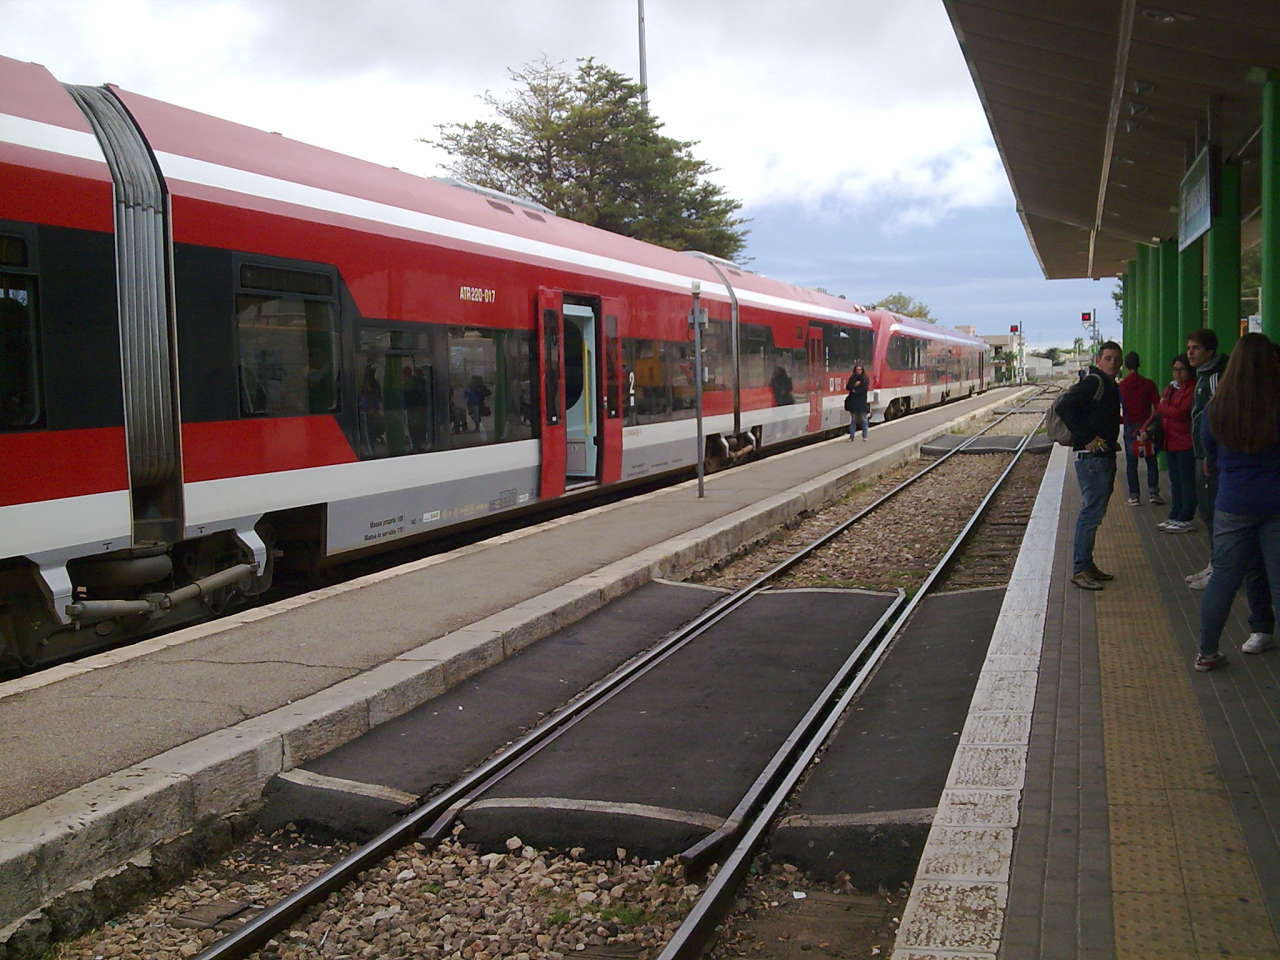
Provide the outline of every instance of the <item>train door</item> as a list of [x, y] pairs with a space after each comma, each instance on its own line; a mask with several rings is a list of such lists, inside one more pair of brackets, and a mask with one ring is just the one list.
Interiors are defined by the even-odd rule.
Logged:
[[821, 429], [823, 420], [823, 403], [827, 384], [824, 339], [822, 327], [811, 326], [808, 331], [807, 348], [809, 375], [809, 387], [808, 392], [810, 408], [807, 430], [812, 433]]
[[541, 420], [540, 441], [540, 472], [539, 499], [549, 499], [564, 493], [566, 476], [566, 431], [564, 419], [564, 405], [563, 294], [557, 290], [539, 288], [537, 322], [538, 344], [538, 395]]
[[600, 343], [599, 381], [603, 388], [602, 401], [600, 405], [600, 479], [603, 484], [620, 481], [622, 472], [623, 376], [621, 345], [621, 333], [624, 323], [624, 301], [613, 298], [605, 298], [602, 303], [604, 320]]
[[600, 422], [599, 383], [600, 352], [597, 342], [599, 326], [595, 310], [591, 306], [567, 303], [563, 305], [564, 335], [563, 339], [566, 466], [566, 481], [571, 484], [594, 481], [597, 476], [599, 457], [599, 430]]

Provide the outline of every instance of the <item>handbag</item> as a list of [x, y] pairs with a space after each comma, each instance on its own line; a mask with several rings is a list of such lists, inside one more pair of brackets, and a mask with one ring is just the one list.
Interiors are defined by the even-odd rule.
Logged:
[[853, 412], [855, 408], [854, 394], [851, 392], [846, 395], [844, 402], [844, 409], [849, 412]]
[[1162, 426], [1158, 413], [1147, 429], [1146, 434], [1148, 443], [1156, 450], [1163, 450], [1163, 442], [1164, 438]]

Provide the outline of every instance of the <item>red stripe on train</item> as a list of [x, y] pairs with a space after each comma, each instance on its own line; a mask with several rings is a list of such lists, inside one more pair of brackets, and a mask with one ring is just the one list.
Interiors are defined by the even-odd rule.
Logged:
[[4, 478], [0, 485], [0, 506], [37, 502], [128, 489], [128, 480], [123, 427], [28, 432], [0, 434], [0, 461], [5, 464]]
[[183, 469], [186, 482], [195, 482], [354, 462], [358, 459], [334, 417], [321, 415], [283, 418], [250, 418], [232, 421], [189, 423], [183, 425]]

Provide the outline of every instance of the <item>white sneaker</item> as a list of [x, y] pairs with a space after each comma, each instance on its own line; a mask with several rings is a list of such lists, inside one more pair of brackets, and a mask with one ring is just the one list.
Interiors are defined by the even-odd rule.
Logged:
[[1242, 652], [1250, 654], [1262, 653], [1275, 645], [1275, 641], [1271, 635], [1266, 633], [1257, 632], [1251, 633], [1249, 637], [1241, 647]]
[[1171, 519], [1167, 519], [1158, 523], [1157, 526], [1160, 529], [1167, 529], [1171, 525], [1177, 522]]
[[1197, 590], [1202, 590], [1206, 589], [1212, 577], [1211, 571], [1200, 578], [1188, 582], [1187, 585], [1190, 589]]
[[1202, 570], [1184, 577], [1184, 580], [1189, 584], [1194, 581], [1204, 578], [1206, 579], [1212, 574], [1212, 565], [1211, 563]]

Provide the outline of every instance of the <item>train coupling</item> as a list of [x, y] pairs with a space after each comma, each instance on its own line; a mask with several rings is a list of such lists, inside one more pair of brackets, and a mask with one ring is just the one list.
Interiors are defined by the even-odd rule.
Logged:
[[258, 563], [237, 564], [166, 593], [149, 593], [138, 599], [81, 600], [67, 605], [64, 611], [77, 627], [107, 619], [142, 615], [156, 616], [180, 604], [200, 598], [211, 592], [251, 581], [258, 573]]

